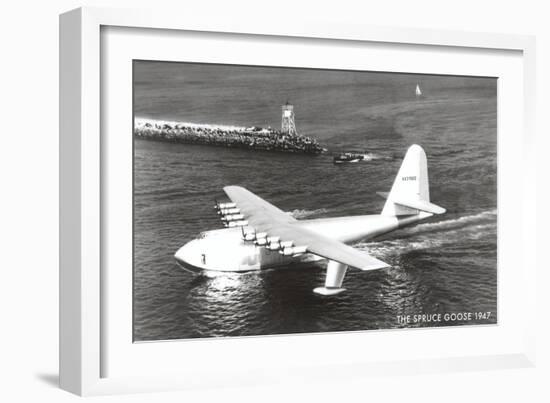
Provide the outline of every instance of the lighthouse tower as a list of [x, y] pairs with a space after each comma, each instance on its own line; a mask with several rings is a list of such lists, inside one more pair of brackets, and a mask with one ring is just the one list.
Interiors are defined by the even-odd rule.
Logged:
[[294, 118], [294, 110], [292, 105], [287, 102], [286, 101], [286, 105], [282, 105], [282, 115], [281, 132], [290, 136], [295, 136], [297, 135], [295, 123]]

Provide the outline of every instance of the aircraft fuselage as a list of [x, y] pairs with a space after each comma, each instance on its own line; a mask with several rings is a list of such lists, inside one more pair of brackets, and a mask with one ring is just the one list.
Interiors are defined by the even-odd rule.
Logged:
[[[270, 251], [267, 247], [255, 245], [255, 242], [243, 240], [241, 228], [237, 227], [202, 232], [199, 237], [187, 243], [176, 252], [175, 258], [179, 265], [185, 269], [193, 272], [208, 271], [243, 272], [281, 267], [320, 260], [318, 256], [307, 253], [295, 257], [291, 256], [285, 256], [277, 251]], [[417, 214], [404, 216], [372, 215], [314, 219], [297, 221], [293, 225], [298, 225], [322, 235], [348, 244], [361, 240], [367, 240], [432, 216], [431, 213], [421, 212]]]

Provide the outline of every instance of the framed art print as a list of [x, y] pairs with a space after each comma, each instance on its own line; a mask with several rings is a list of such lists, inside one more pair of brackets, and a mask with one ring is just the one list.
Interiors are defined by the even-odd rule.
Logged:
[[[133, 64], [134, 145], [133, 286], [134, 341], [341, 331], [497, 323], [497, 78], [414, 74], [135, 60]], [[344, 263], [356, 259], [359, 269]]]
[[437, 37], [426, 31], [317, 24], [250, 24], [243, 32], [236, 21], [180, 21], [168, 14], [81, 8], [61, 16], [61, 237], [60, 330], [62, 387], [82, 395], [216, 386], [267, 382], [276, 374], [289, 381], [298, 374], [313, 379], [353, 374], [390, 373], [529, 366], [533, 357], [532, 328], [527, 315], [533, 303], [534, 243], [517, 241], [534, 235], [535, 214], [527, 191], [534, 170], [530, 96], [534, 86], [531, 37], [440, 31]]

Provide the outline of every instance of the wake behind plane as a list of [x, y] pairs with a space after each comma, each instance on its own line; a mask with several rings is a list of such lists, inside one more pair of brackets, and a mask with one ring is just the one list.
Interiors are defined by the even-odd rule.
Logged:
[[346, 244], [372, 238], [445, 212], [445, 209], [430, 202], [427, 160], [424, 150], [418, 145], [412, 145], [407, 152], [389, 193], [384, 195], [386, 202], [380, 214], [298, 220], [243, 187], [231, 186], [224, 187], [224, 191], [232, 202], [226, 203], [216, 203], [216, 207], [226, 228], [202, 232], [199, 237], [182, 246], [175, 254], [175, 259], [184, 269], [195, 272], [207, 271], [242, 272], [282, 267], [324, 259], [328, 260], [325, 284], [312, 290], [317, 294], [334, 295], [345, 291], [342, 285], [348, 267], [365, 271], [385, 268], [389, 265], [365, 252], [358, 250]]

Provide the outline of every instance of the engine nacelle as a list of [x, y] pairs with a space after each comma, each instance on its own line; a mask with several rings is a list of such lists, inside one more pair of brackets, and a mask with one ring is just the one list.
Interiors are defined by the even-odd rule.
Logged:
[[280, 253], [284, 255], [285, 256], [290, 256], [297, 257], [307, 252], [307, 247], [305, 246], [298, 246], [294, 247], [290, 246], [284, 246], [283, 248], [283, 242], [281, 242], [281, 247]]
[[267, 237], [267, 246], [269, 250], [274, 251], [280, 249], [280, 237], [276, 236], [269, 236], [271, 237]]
[[255, 231], [253, 232], [248, 231], [244, 231], [244, 227], [243, 225], [242, 235], [242, 239], [247, 242], [255, 241], [256, 239], [256, 235]]
[[280, 242], [281, 248], [288, 248], [293, 246], [293, 241], [282, 241]]
[[236, 214], [240, 213], [240, 210], [237, 208], [223, 208], [225, 209], [220, 209], [218, 210], [218, 214], [223, 215]]
[[261, 246], [265, 246], [267, 243], [267, 233], [263, 232], [261, 233], [257, 233], [256, 235], [256, 239], [255, 241], [256, 245]]
[[293, 250], [292, 245], [293, 247], [293, 241], [281, 241], [280, 244], [280, 248], [279, 253], [286, 256], [290, 256], [294, 254], [292, 252]]
[[293, 256], [294, 254], [294, 248], [292, 247], [283, 247], [280, 251], [281, 254], [285, 256]]
[[229, 221], [228, 223], [228, 227], [243, 227], [248, 225], [248, 221], [246, 220], [239, 220], [235, 221]]
[[244, 215], [242, 214], [232, 214], [228, 215], [225, 215], [221, 218], [223, 222], [224, 221], [228, 221], [226, 222], [233, 221], [239, 221], [244, 219]]
[[268, 244], [275, 243], [279, 243], [280, 239], [280, 237], [278, 236], [270, 236], [266, 238]]
[[276, 251], [280, 249], [280, 247], [281, 247], [279, 242], [270, 242], [267, 247], [270, 251]]
[[227, 202], [229, 203], [217, 203], [215, 207], [216, 209], [220, 210], [225, 209], [232, 208], [236, 207], [236, 204], [231, 202]]
[[299, 256], [307, 252], [307, 246], [296, 246], [292, 248], [294, 258], [295, 257]]
[[232, 208], [228, 209], [228, 213], [231, 214], [238, 214], [240, 213], [240, 209], [235, 207], [236, 208]]

